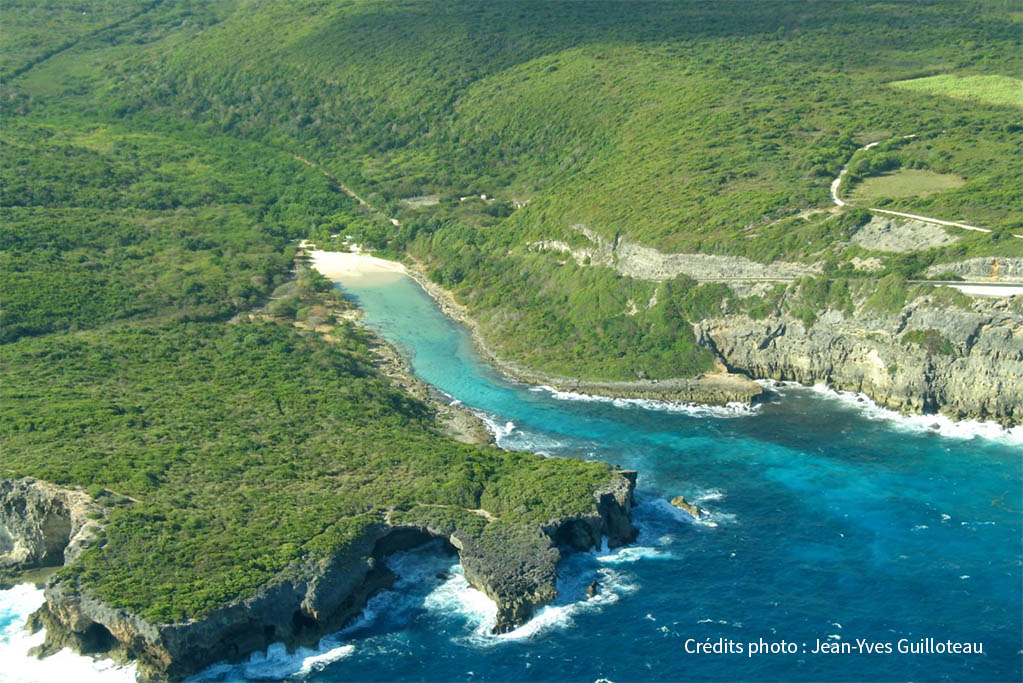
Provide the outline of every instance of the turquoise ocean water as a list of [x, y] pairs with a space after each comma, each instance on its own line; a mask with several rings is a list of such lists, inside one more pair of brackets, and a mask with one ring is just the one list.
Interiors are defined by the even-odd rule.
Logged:
[[[489, 636], [494, 607], [462, 579], [454, 560], [433, 546], [395, 556], [390, 562], [401, 578], [396, 587], [373, 598], [363, 617], [343, 632], [324, 639], [318, 649], [288, 653], [279, 645], [241, 665], [214, 667], [200, 677], [207, 680], [273, 680], [291, 676], [319, 681], [463, 681], [560, 680], [583, 681], [751, 680], [1020, 681], [1023, 670], [1023, 599], [1021, 595], [1023, 443], [1020, 437], [934, 419], [902, 419], [849, 396], [801, 387], [777, 386], [775, 399], [752, 411], [591, 400], [508, 382], [479, 360], [464, 329], [447, 320], [412, 280], [397, 277], [345, 284], [344, 291], [364, 308], [367, 323], [409, 356], [416, 374], [487, 419], [504, 447], [611, 462], [640, 471], [634, 520], [641, 533], [635, 545], [615, 551], [575, 554], [562, 562], [559, 600], [518, 631], [502, 637]], [[27, 640], [17, 628], [41, 596], [27, 586], [0, 594], [0, 651], [11, 680], [32, 680], [45, 670], [23, 658]], [[983, 654], [899, 653], [900, 640], [908, 647], [927, 639], [982, 644]], [[679, 493], [712, 512], [708, 521], [694, 524], [664, 502]], [[45, 671], [87, 669], [101, 681], [129, 676], [131, 671], [103, 670], [70, 656]], [[761, 644], [796, 651], [749, 655], [749, 643]], [[736, 649], [742, 653], [696, 653], [696, 643]], [[814, 654], [818, 641], [853, 650], [837, 654]], [[855, 649], [858, 639], [881, 644], [881, 653]], [[596, 578], [601, 594], [587, 601], [584, 588]], [[998, 438], [972, 436], [982, 430]]]

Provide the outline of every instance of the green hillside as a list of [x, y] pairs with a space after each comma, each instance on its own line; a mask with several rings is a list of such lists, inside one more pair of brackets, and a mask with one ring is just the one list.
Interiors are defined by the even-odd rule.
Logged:
[[[1019, 108], [1003, 99], [962, 95], [973, 86], [1003, 90], [1021, 74], [1021, 37], [1017, 16], [1007, 2], [856, 3], [550, 2], [189, 2], [166, 0], [100, 26], [78, 26], [78, 41], [5, 83], [8, 108], [28, 125], [115, 125], [122, 135], [154, 135], [191, 145], [238, 145], [240, 159], [308, 157], [403, 225], [399, 227], [298, 197], [309, 220], [283, 221], [289, 235], [343, 233], [396, 256], [409, 252], [464, 301], [505, 355], [545, 370], [595, 379], [690, 375], [710, 368], [710, 355], [696, 346], [688, 322], [719, 311], [805, 308], [797, 290], [738, 301], [726, 288], [678, 279], [673, 289], [529, 246], [545, 239], [587, 248], [583, 227], [609, 244], [620, 239], [669, 252], [734, 255], [762, 263], [803, 262], [805, 273], [846, 280], [918, 277], [928, 265], [972, 256], [1023, 255], [1023, 207]], [[849, 244], [852, 234], [871, 217], [864, 208], [884, 208], [977, 225], [991, 233], [956, 231], [953, 245], [894, 255]], [[54, 21], [34, 23], [39, 45], [57, 44], [64, 10], [54, 7]], [[848, 162], [850, 171], [840, 189], [851, 205], [837, 210], [829, 197], [829, 185]], [[903, 183], [897, 191], [884, 189], [889, 178], [954, 178], [935, 188]], [[955, 83], [956, 98], [905, 83]], [[412, 209], [402, 199], [435, 195], [440, 203]], [[852, 259], [877, 259], [881, 271], [856, 270]]]

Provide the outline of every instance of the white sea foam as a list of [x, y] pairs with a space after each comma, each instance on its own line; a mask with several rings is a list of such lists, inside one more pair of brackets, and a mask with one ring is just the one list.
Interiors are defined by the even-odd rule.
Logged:
[[350, 644], [340, 644], [336, 636], [328, 636], [321, 640], [316, 649], [298, 648], [290, 654], [283, 643], [272, 644], [264, 651], [258, 651], [251, 654], [248, 660], [237, 664], [216, 664], [187, 680], [191, 683], [236, 679], [278, 681], [286, 678], [306, 676], [350, 655], [355, 651], [355, 646]]
[[608, 403], [620, 408], [639, 408], [643, 409], [684, 414], [694, 417], [709, 417], [722, 418], [743, 417], [751, 415], [759, 411], [760, 405], [751, 406], [738, 402], [732, 402], [722, 406], [663, 401], [639, 398], [619, 398], [567, 391], [561, 391], [549, 386], [543, 385], [533, 389], [537, 391], [546, 391], [554, 398], [559, 400], [602, 403]]
[[736, 520], [735, 514], [714, 510], [707, 510], [708, 515], [699, 521], [686, 512], [670, 504], [670, 502], [662, 498], [657, 498], [642, 504], [663, 517], [667, 517], [673, 520], [696, 526], [715, 528], [722, 524], [734, 524]]
[[97, 659], [76, 654], [67, 648], [42, 660], [29, 655], [28, 650], [41, 644], [46, 636], [43, 632], [29, 634], [25, 629], [27, 618], [44, 602], [43, 591], [29, 584], [22, 584], [0, 593], [0, 678], [6, 683], [36, 683], [40, 681], [56, 681], [65, 680], [79, 682], [95, 681], [99, 683], [135, 681], [135, 669], [131, 666], [118, 666], [108, 659]]
[[499, 423], [497, 416], [485, 411], [480, 410], [478, 411], [473, 411], [476, 416], [482, 420], [487, 428], [498, 442], [512, 434], [516, 427], [514, 423], [510, 421], [506, 421], [503, 425]]
[[[559, 578], [558, 585], [559, 598], [556, 603], [541, 608], [530, 621], [511, 632], [494, 637], [497, 641], [510, 641], [528, 639], [550, 630], [567, 628], [573, 625], [575, 616], [584, 613], [602, 610], [607, 606], [616, 603], [622, 596], [636, 591], [638, 587], [625, 574], [606, 567], [598, 569], [595, 576], [588, 573], [577, 573]], [[599, 586], [597, 594], [585, 599], [586, 588], [595, 578]]]
[[566, 444], [563, 442], [545, 435], [520, 429], [516, 429], [512, 434], [497, 440], [500, 446], [514, 450], [522, 450], [551, 457], [565, 448]]
[[896, 428], [919, 433], [934, 433], [951, 438], [971, 439], [979, 437], [1015, 445], [1023, 445], [1023, 425], [1007, 428], [995, 422], [982, 422], [974, 420], [966, 420], [958, 421], [941, 414], [905, 415], [878, 405], [867, 394], [845, 391], [837, 391], [821, 384], [812, 386], [813, 391], [823, 396], [859, 408], [868, 419], [888, 421]]
[[410, 551], [395, 553], [388, 558], [387, 565], [397, 576], [393, 589], [381, 591], [370, 599], [360, 615], [342, 631], [323, 637], [315, 648], [299, 648], [289, 653], [283, 643], [275, 643], [265, 650], [252, 653], [247, 661], [236, 664], [218, 663], [192, 678], [191, 682], [247, 679], [252, 680], [279, 680], [287, 678], [299, 678], [320, 670], [355, 653], [358, 648], [352, 637], [365, 628], [383, 620], [398, 624], [406, 623], [408, 616], [422, 604], [422, 594], [414, 591], [431, 581], [437, 581], [434, 575], [451, 569], [451, 558], [439, 552], [440, 544], [436, 542]]
[[[459, 565], [450, 567], [450, 576], [426, 596], [423, 604], [426, 609], [442, 615], [458, 614], [467, 623], [469, 634], [454, 639], [475, 647], [493, 647], [508, 642], [529, 639], [548, 631], [571, 627], [576, 616], [586, 612], [597, 611], [617, 602], [622, 596], [638, 589], [628, 575], [609, 566], [634, 562], [643, 559], [667, 559], [669, 555], [653, 548], [640, 548], [629, 546], [623, 548], [570, 556], [560, 567], [557, 587], [559, 596], [555, 603], [543, 607], [525, 624], [508, 633], [496, 635], [491, 633], [497, 618], [496, 604], [481, 592], [470, 586]], [[587, 589], [594, 580], [598, 585], [597, 594], [587, 597]], [[595, 570], [592, 566], [593, 558], [600, 564]]]
[[641, 546], [627, 546], [614, 552], [610, 552], [597, 554], [597, 560], [602, 563], [607, 564], [626, 564], [636, 562], [642, 560], [664, 560], [679, 559], [674, 554], [653, 547]]
[[697, 504], [701, 503], [721, 501], [725, 498], [725, 492], [717, 488], [713, 488], [699, 492], [693, 496], [692, 501]]

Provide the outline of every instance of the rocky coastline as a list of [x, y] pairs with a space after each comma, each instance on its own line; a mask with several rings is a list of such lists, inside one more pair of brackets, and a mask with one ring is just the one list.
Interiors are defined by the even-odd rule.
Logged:
[[[483, 510], [452, 510], [450, 516], [434, 516], [429, 505], [389, 511], [351, 547], [337, 556], [305, 561], [287, 568], [253, 595], [231, 601], [200, 618], [181, 623], [156, 623], [139, 614], [112, 606], [83, 590], [72, 572], [60, 572], [90, 546], [102, 542], [106, 508], [83, 490], [64, 488], [33, 478], [0, 479], [0, 580], [13, 583], [32, 579], [25, 571], [45, 572], [45, 604], [30, 618], [29, 628], [46, 630], [46, 639], [35, 654], [43, 657], [67, 647], [81, 653], [135, 662], [142, 680], [181, 680], [218, 661], [236, 661], [279, 641], [290, 647], [315, 645], [322, 636], [337, 631], [357, 616], [373, 594], [392, 585], [396, 578], [386, 565], [387, 555], [438, 540], [460, 559], [466, 580], [498, 605], [494, 633], [510, 631], [527, 621], [537, 609], [556, 598], [557, 566], [563, 552], [600, 548], [605, 537], [612, 548], [626, 544], [636, 537], [630, 521], [636, 472], [615, 469], [606, 484], [594, 491], [589, 513], [539, 524], [506, 523]], [[493, 444], [495, 439], [480, 418], [413, 375], [406, 361], [391, 344], [374, 336], [369, 344], [378, 368], [396, 387], [430, 405], [442, 433], [466, 444]], [[283, 319], [256, 310], [247, 317], [294, 325], [331, 341], [333, 326]], [[317, 298], [329, 313], [340, 320], [358, 321], [359, 313], [323, 296]]]
[[993, 421], [1007, 427], [1023, 423], [1023, 310], [1010, 300], [974, 300], [970, 308], [952, 308], [938, 303], [929, 295], [909, 302], [900, 312], [886, 315], [865, 313], [849, 316], [840, 311], [827, 311], [810, 324], [788, 315], [775, 315], [759, 321], [736, 315], [704, 320], [697, 326], [698, 341], [715, 350], [729, 368], [760, 378], [796, 382], [806, 385], [823, 383], [833, 389], [863, 393], [882, 406], [906, 414], [944, 414], [955, 420]]
[[943, 414], [955, 420], [993, 421], [1007, 427], [1023, 424], [1023, 311], [1015, 301], [974, 299], [970, 308], [950, 307], [927, 295], [910, 302], [896, 314], [880, 314], [862, 311], [852, 316], [840, 311], [824, 311], [811, 325], [792, 315], [776, 314], [760, 320], [733, 314], [704, 320], [694, 326], [698, 343], [714, 352], [725, 372], [684, 379], [593, 382], [545, 375], [500, 358], [479, 327], [449, 291], [430, 281], [415, 263], [408, 272], [436, 302], [445, 314], [468, 327], [478, 350], [487, 361], [515, 380], [558, 390], [618, 398], [634, 398], [715, 405], [732, 403], [753, 404], [765, 398], [766, 390], [749, 378], [796, 382], [809, 386], [823, 383], [836, 390], [862, 392], [881, 406], [907, 414]]
[[[216, 662], [238, 660], [277, 641], [293, 646], [313, 644], [325, 634], [337, 631], [358, 614], [372, 595], [396, 580], [384, 561], [389, 554], [439, 539], [459, 557], [467, 581], [493, 599], [498, 607], [494, 633], [507, 632], [526, 622], [537, 609], [556, 598], [557, 565], [563, 551], [598, 549], [605, 537], [612, 548], [631, 542], [635, 536], [630, 520], [636, 472], [615, 469], [606, 484], [594, 492], [590, 512], [533, 526], [505, 523], [487, 514], [485, 525], [416, 520], [415, 510], [390, 512], [341, 555], [305, 561], [288, 568], [252, 596], [236, 599], [197, 619], [181, 623], [155, 623], [138, 614], [106, 604], [79, 588], [72, 571], [57, 573], [45, 587], [46, 604], [31, 618], [30, 626], [46, 629], [46, 640], [38, 654], [47, 655], [67, 646], [84, 653], [135, 661], [143, 680], [181, 680]], [[69, 499], [84, 507], [99, 507], [82, 491], [63, 489], [34, 479], [0, 480], [0, 536], [4, 541], [2, 557], [12, 569], [71, 561], [84, 549], [81, 539], [86, 524], [77, 525], [78, 512], [63, 503]]]

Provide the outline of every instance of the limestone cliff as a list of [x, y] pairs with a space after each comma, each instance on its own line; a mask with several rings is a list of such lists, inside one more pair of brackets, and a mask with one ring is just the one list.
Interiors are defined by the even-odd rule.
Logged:
[[583, 225], [573, 225], [572, 230], [585, 237], [590, 244], [576, 248], [561, 240], [545, 240], [529, 243], [528, 248], [537, 251], [554, 251], [570, 254], [578, 265], [603, 266], [612, 268], [622, 275], [640, 280], [661, 282], [683, 274], [697, 280], [718, 280], [724, 277], [739, 279], [767, 279], [790, 278], [819, 274], [821, 270], [820, 264], [808, 265], [799, 263], [778, 261], [770, 264], [762, 264], [743, 257], [697, 253], [667, 253], [629, 241], [619, 236], [610, 241]]
[[880, 315], [862, 311], [849, 318], [836, 310], [824, 313], [810, 326], [788, 315], [776, 315], [760, 321], [737, 315], [704, 320], [696, 327], [700, 342], [714, 349], [730, 368], [760, 378], [796, 381], [806, 384], [823, 383], [837, 389], [863, 392], [886, 407], [905, 412], [941, 412], [957, 419], [970, 418], [1012, 424], [1023, 423], [1023, 313], [1011, 300], [975, 301], [969, 310], [938, 305], [929, 297], [920, 297], [895, 315]]
[[977, 280], [977, 279], [1009, 283], [1018, 282], [1023, 282], [1023, 258], [997, 257], [981, 257], [954, 263], [942, 263], [929, 267], [926, 271], [927, 276], [938, 276], [944, 273], [950, 273], [967, 280]]
[[[36, 626], [47, 628], [47, 641], [41, 649], [44, 654], [69, 645], [81, 651], [137, 659], [142, 677], [155, 680], [180, 680], [217, 661], [239, 659], [274, 642], [313, 643], [322, 635], [339, 629], [360, 611], [373, 592], [390, 585], [395, 578], [385, 564], [386, 555], [440, 538], [457, 551], [468, 581], [495, 601], [499, 610], [494, 632], [509, 631], [529, 619], [537, 608], [555, 599], [559, 546], [582, 550], [600, 545], [605, 535], [612, 546], [623, 545], [635, 537], [630, 521], [636, 472], [615, 470], [605, 486], [595, 491], [590, 513], [537, 526], [502, 522], [485, 511], [477, 511], [485, 521], [475, 525], [412, 523], [392, 520], [390, 515], [369, 530], [341, 556], [312, 559], [288, 568], [254, 595], [236, 599], [195, 620], [182, 623], [154, 623], [143, 616], [111, 606], [78, 587], [72, 573], [59, 574], [46, 586], [46, 603], [33, 619]], [[33, 480], [0, 481], [5, 503], [4, 527], [11, 538], [24, 539], [48, 517], [41, 493], [61, 490]], [[58, 537], [74, 526], [67, 505]], [[86, 495], [64, 492], [86, 498], [79, 503], [91, 507]], [[27, 553], [22, 565], [40, 554]], [[31, 546], [37, 552], [47, 544]]]
[[23, 569], [59, 566], [72, 562], [84, 549], [96, 542], [102, 526], [103, 510], [83, 492], [61, 488], [48, 483], [29, 478], [15, 480], [0, 480], [0, 570]]

